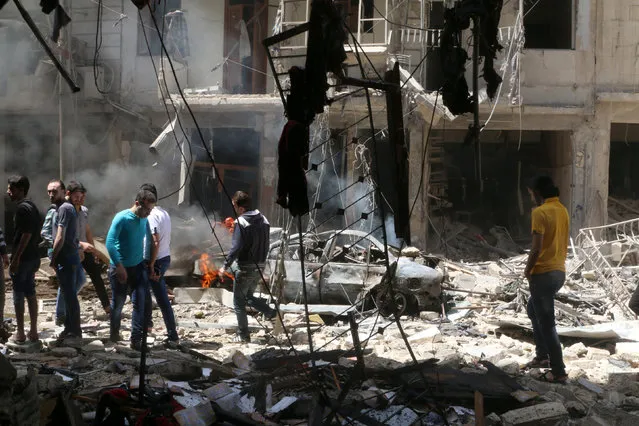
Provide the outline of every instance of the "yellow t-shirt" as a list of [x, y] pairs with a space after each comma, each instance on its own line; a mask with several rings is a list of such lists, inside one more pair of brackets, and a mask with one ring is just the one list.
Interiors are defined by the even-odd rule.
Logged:
[[565, 271], [565, 263], [567, 255], [569, 236], [569, 216], [567, 210], [561, 203], [558, 197], [553, 197], [545, 200], [544, 204], [536, 208], [532, 212], [532, 232], [543, 235], [542, 248], [538, 259], [532, 270], [532, 274], [540, 274], [552, 271]]

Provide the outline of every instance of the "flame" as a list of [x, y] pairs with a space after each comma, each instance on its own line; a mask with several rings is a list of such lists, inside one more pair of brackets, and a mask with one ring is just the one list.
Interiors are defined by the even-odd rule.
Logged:
[[219, 270], [213, 263], [210, 259], [209, 255], [205, 253], [202, 253], [199, 260], [199, 265], [200, 271], [202, 275], [201, 282], [203, 288], [210, 288], [218, 279], [221, 281], [227, 278], [234, 280], [234, 275], [228, 272], [226, 270], [221, 278], [219, 275]]
[[235, 222], [233, 218], [232, 217], [228, 217], [224, 220], [223, 224], [229, 231], [232, 234], [234, 230]]

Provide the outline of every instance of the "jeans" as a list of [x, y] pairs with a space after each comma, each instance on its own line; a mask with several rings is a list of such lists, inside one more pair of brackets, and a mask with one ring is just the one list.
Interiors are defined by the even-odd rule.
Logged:
[[[57, 294], [56, 303], [56, 319], [62, 318], [66, 318], [66, 305], [65, 298], [63, 294], [63, 290], [62, 285], [59, 285]], [[74, 294], [77, 295], [86, 282], [86, 277], [82, 268], [78, 264], [78, 268], [76, 268], [76, 278], [74, 290]]]
[[146, 298], [150, 296], [149, 291], [148, 276], [147, 269], [144, 262], [134, 266], [125, 268], [127, 273], [127, 283], [119, 283], [116, 274], [116, 266], [110, 265], [108, 275], [112, 291], [111, 310], [110, 327], [111, 337], [113, 338], [119, 334], [121, 324], [122, 312], [123, 307], [130, 288], [133, 308], [131, 331], [131, 341], [136, 343], [142, 341], [142, 332], [144, 325], [144, 311]]
[[259, 270], [254, 267], [245, 267], [237, 270], [235, 274], [235, 280], [233, 288], [233, 292], [234, 310], [236, 315], [238, 326], [238, 334], [247, 337], [249, 336], [248, 323], [248, 319], [245, 307], [249, 306], [270, 317], [274, 316], [276, 312], [274, 309], [270, 308], [265, 299], [254, 297], [254, 293], [262, 278]]
[[[164, 276], [170, 265], [171, 259], [169, 255], [163, 258], [155, 261], [155, 271], [161, 278], [157, 281], [149, 280], [149, 282], [157, 303], [162, 313], [165, 325], [167, 329], [168, 339], [172, 341], [179, 339], [176, 328], [176, 323], [174, 313], [168, 297]], [[150, 297], [146, 301], [147, 309], [147, 314], [150, 320], [152, 312], [152, 301]]]
[[82, 333], [81, 327], [80, 310], [80, 305], [77, 296], [77, 292], [79, 288], [78, 277], [78, 271], [81, 267], [80, 264], [69, 263], [71, 264], [58, 264], [56, 267], [56, 273], [59, 283], [59, 287], [62, 297], [65, 308], [64, 309], [65, 314], [64, 331], [67, 334], [71, 334], [80, 337]]
[[0, 268], [2, 268], [0, 271], [0, 330], [2, 329], [4, 321], [5, 294], [5, 287], [4, 270], [2, 258], [0, 256]]
[[628, 305], [631, 310], [637, 315], [639, 315], [639, 284], [638, 284], [631, 297]]
[[103, 307], [106, 307], [110, 305], [110, 303], [103, 279], [102, 278], [102, 271], [100, 266], [92, 253], [85, 253], [84, 258], [82, 265], [84, 269], [89, 276], [94, 287], [97, 295]]
[[40, 259], [34, 259], [36, 260], [21, 261], [15, 274], [10, 274], [12, 280], [14, 305], [24, 305], [24, 297], [35, 296], [35, 274], [40, 266]]
[[530, 296], [527, 307], [527, 312], [532, 323], [534, 339], [536, 347], [536, 356], [539, 358], [549, 358], [552, 372], [555, 377], [565, 375], [565, 366], [563, 361], [561, 344], [555, 326], [554, 296], [564, 284], [565, 274], [563, 271], [553, 271], [545, 273], [532, 275], [529, 284], [531, 296]]

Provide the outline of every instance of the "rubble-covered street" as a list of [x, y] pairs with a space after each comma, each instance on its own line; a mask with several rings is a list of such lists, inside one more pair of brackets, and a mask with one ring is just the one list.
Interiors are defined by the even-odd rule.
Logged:
[[[173, 301], [181, 342], [179, 349], [165, 349], [161, 344], [165, 331], [159, 309], [153, 311], [153, 328], [148, 337], [147, 382], [156, 392], [169, 394], [184, 410], [175, 413], [175, 420], [183, 425], [234, 424], [313, 424], [308, 413], [325, 405], [319, 401], [327, 397], [331, 402], [335, 421], [343, 424], [444, 425], [486, 424], [521, 425], [552, 424], [596, 425], [635, 424], [639, 413], [639, 321], [613, 321], [612, 305], [600, 280], [574, 258], [568, 260], [569, 277], [557, 298], [557, 318], [569, 379], [566, 385], [546, 383], [539, 379], [540, 371], [522, 369], [534, 355], [529, 319], [526, 315], [527, 285], [522, 278], [525, 255], [492, 262], [466, 263], [441, 259], [437, 267], [444, 275], [446, 317], [435, 311], [421, 311], [418, 317], [400, 317], [401, 331], [392, 317], [384, 318], [375, 311], [361, 313], [346, 306], [311, 305], [310, 326], [315, 356], [310, 356], [303, 305], [280, 305], [284, 326], [258, 317], [249, 317], [254, 340], [246, 345], [231, 342], [236, 323], [229, 291], [218, 288], [175, 287]], [[95, 418], [98, 399], [107, 389], [126, 388], [134, 395], [139, 382], [140, 353], [128, 348], [126, 327], [120, 344], [108, 342], [109, 324], [90, 283], [80, 292], [84, 338], [56, 348], [53, 316], [55, 288], [40, 269], [38, 289], [41, 295], [42, 345], [2, 345], [2, 420], [13, 419], [14, 424], [87, 424]], [[621, 266], [618, 276], [627, 284], [634, 283], [635, 269]], [[422, 257], [415, 248], [404, 249], [418, 263], [432, 262], [433, 256]], [[141, 415], [144, 411], [132, 405], [122, 409], [128, 415]], [[130, 324], [131, 304], [125, 305], [123, 325]], [[327, 421], [332, 415], [320, 408], [315, 417]], [[403, 340], [403, 332], [413, 352], [409, 352]], [[356, 328], [359, 346], [352, 339]], [[484, 423], [474, 419], [478, 411]]]

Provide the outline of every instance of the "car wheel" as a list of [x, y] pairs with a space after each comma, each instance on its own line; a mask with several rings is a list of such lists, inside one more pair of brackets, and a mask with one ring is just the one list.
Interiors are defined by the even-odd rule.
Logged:
[[376, 297], [376, 303], [381, 315], [385, 317], [390, 317], [396, 314], [400, 316], [407, 314], [413, 314], [417, 306], [417, 301], [413, 295], [400, 292], [395, 292], [392, 298], [388, 291], [379, 291]]

